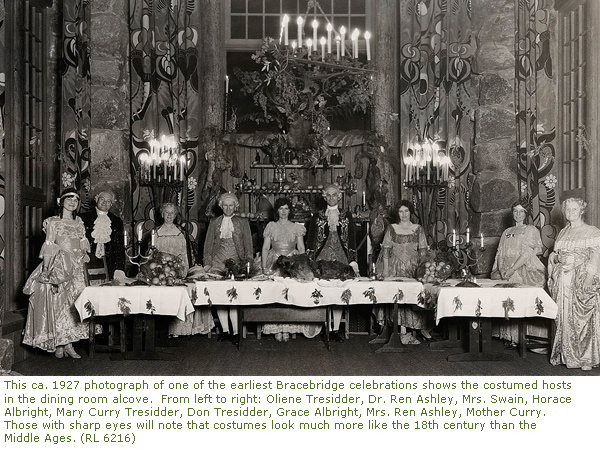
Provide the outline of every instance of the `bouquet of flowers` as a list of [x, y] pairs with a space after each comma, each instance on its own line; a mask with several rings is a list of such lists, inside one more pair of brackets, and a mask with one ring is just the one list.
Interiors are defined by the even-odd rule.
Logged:
[[181, 284], [185, 275], [185, 270], [183, 262], [180, 257], [165, 252], [155, 251], [147, 262], [140, 267], [140, 271], [137, 277], [140, 280], [152, 285], [172, 286], [177, 284]]

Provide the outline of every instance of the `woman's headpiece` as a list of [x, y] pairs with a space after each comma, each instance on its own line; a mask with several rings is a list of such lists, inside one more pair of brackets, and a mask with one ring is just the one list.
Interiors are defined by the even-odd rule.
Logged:
[[79, 201], [80, 197], [80, 196], [78, 192], [73, 189], [68, 189], [64, 191], [63, 192], [59, 198], [57, 198], [57, 203], [60, 207], [62, 201], [66, 198], [70, 197], [74, 197], [78, 199]]

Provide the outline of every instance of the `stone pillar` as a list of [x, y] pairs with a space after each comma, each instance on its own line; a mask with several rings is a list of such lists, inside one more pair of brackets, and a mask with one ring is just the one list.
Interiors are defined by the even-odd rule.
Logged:
[[[375, 121], [375, 130], [385, 137], [389, 145], [388, 152], [398, 158], [399, 146], [399, 139], [398, 124], [390, 120], [390, 114], [398, 111], [399, 104], [398, 100], [397, 75], [399, 38], [398, 34], [399, 18], [398, 9], [400, 3], [396, 0], [379, 0], [374, 2], [374, 31], [375, 35], [372, 41], [374, 45], [374, 58], [373, 62], [375, 70], [374, 78], [375, 90], [375, 103], [374, 107]], [[389, 188], [387, 204], [391, 205], [399, 195], [399, 185], [400, 173], [399, 168], [394, 169], [390, 163], [382, 158], [378, 162], [382, 179], [388, 180]]]
[[92, 24], [91, 35], [91, 66], [92, 94], [91, 107], [92, 135], [90, 141], [91, 157], [91, 181], [92, 195], [103, 189], [110, 189], [114, 191], [119, 203], [113, 207], [113, 211], [122, 217], [126, 225], [131, 222], [131, 191], [129, 149], [130, 142], [129, 131], [130, 106], [129, 101], [129, 60], [128, 47], [129, 43], [128, 2], [104, 0], [92, 2], [91, 20]]
[[500, 236], [503, 230], [512, 224], [511, 204], [520, 197], [517, 179], [516, 129], [514, 111], [514, 73], [515, 69], [514, 46], [514, 5], [510, 2], [498, 2], [494, 0], [483, 0], [473, 7], [473, 28], [477, 34], [477, 49], [474, 72], [478, 74], [474, 80], [474, 91], [478, 92], [478, 105], [475, 112], [476, 127], [475, 144], [473, 151], [473, 180], [470, 199], [472, 210], [469, 221], [472, 227], [472, 233], [476, 236], [482, 233], [485, 237], [486, 251], [479, 266], [475, 268], [476, 273], [490, 273]]

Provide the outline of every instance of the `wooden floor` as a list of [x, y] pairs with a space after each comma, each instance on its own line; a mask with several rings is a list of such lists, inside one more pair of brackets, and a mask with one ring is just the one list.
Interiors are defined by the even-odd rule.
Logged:
[[170, 353], [175, 360], [169, 361], [112, 361], [109, 353], [99, 353], [93, 358], [87, 357], [87, 345], [82, 342], [76, 347], [82, 358], [76, 361], [70, 358], [56, 359], [53, 354], [40, 352], [20, 363], [14, 365], [13, 370], [23, 375], [79, 376], [108, 375], [205, 376], [259, 376], [263, 375], [280, 376], [335, 376], [426, 376], [505, 375], [545, 376], [600, 375], [600, 368], [589, 372], [570, 370], [563, 366], [552, 366], [548, 360], [548, 356], [530, 353], [524, 358], [519, 357], [515, 349], [505, 349], [501, 341], [494, 340], [493, 350], [515, 354], [515, 360], [494, 362], [447, 362], [446, 357], [457, 350], [431, 350], [426, 343], [411, 346], [412, 351], [408, 353], [374, 353], [379, 346], [367, 343], [372, 337], [365, 335], [353, 335], [344, 343], [332, 343], [329, 352], [320, 338], [309, 339], [299, 337], [286, 343], [278, 343], [270, 336], [265, 336], [259, 341], [253, 334], [243, 341], [239, 352], [230, 342], [219, 342], [214, 338], [197, 335], [170, 341], [179, 346], [160, 349]]

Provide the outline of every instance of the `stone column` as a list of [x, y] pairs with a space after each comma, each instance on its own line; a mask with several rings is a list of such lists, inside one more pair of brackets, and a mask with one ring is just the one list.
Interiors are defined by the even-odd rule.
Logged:
[[92, 88], [91, 114], [92, 122], [92, 135], [90, 140], [91, 156], [91, 171], [92, 195], [103, 189], [112, 189], [118, 198], [118, 205], [113, 206], [113, 211], [122, 217], [126, 225], [131, 222], [131, 193], [129, 147], [130, 143], [129, 130], [130, 107], [129, 100], [129, 62], [128, 47], [129, 43], [128, 2], [112, 1], [92, 2], [91, 23], [91, 66]]
[[503, 230], [512, 224], [511, 205], [519, 196], [517, 180], [516, 129], [514, 113], [514, 70], [515, 65], [514, 50], [514, 5], [510, 2], [498, 2], [494, 0], [486, 0], [477, 3], [473, 9], [473, 29], [477, 36], [478, 49], [475, 58], [474, 72], [480, 74], [474, 80], [474, 92], [478, 92], [478, 105], [475, 112], [476, 127], [475, 144], [473, 151], [473, 180], [470, 201], [472, 209], [469, 220], [474, 237], [484, 233], [487, 249], [475, 273], [490, 273], [499, 239]]
[[[398, 111], [398, 100], [397, 75], [399, 38], [398, 34], [399, 18], [398, 12], [399, 4], [398, 0], [377, 0], [374, 4], [374, 37], [372, 41], [374, 45], [374, 58], [373, 63], [375, 70], [374, 79], [375, 91], [374, 120], [375, 130], [385, 137], [389, 145], [388, 152], [397, 156], [399, 149], [399, 139], [398, 124], [390, 120], [390, 114]], [[399, 183], [400, 173], [399, 169], [395, 170], [389, 162], [381, 158], [378, 162], [381, 172], [381, 177], [389, 182], [389, 190], [387, 204], [391, 205], [399, 195]]]

